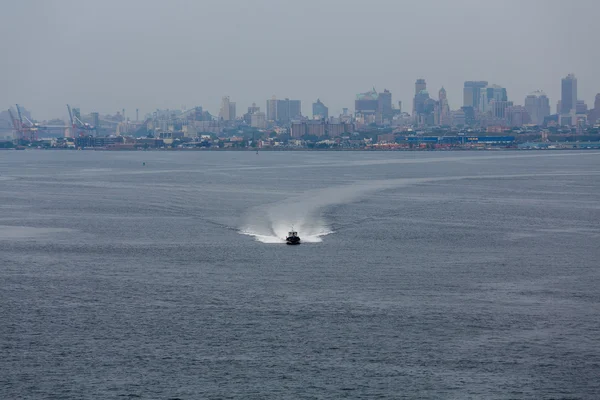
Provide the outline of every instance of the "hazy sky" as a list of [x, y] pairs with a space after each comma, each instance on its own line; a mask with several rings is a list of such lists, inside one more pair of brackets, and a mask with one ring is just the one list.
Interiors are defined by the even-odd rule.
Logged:
[[404, 111], [410, 111], [415, 79], [423, 77], [433, 98], [442, 85], [446, 88], [452, 109], [462, 105], [462, 87], [464, 80], [484, 80], [507, 87], [509, 99], [520, 105], [527, 93], [542, 88], [550, 97], [553, 113], [560, 94], [560, 79], [572, 71], [578, 78], [578, 97], [592, 104], [595, 94], [600, 91], [600, 53], [598, 49], [600, 0], [427, 0], [231, 0], [37, 0], [4, 1], [0, 13], [2, 67], [0, 77], [0, 108], [5, 109], [15, 103], [23, 104], [38, 119], [66, 116], [66, 103], [80, 107], [82, 112], [113, 113], [125, 107], [128, 117], [135, 117], [135, 108], [140, 108], [140, 116], [155, 109], [201, 106], [216, 115], [223, 94], [237, 102], [238, 116], [254, 101], [265, 111], [265, 101], [272, 96], [302, 99], [304, 115], [311, 115], [311, 103], [319, 97], [337, 115], [344, 106], [353, 109], [355, 94], [372, 88], [392, 90], [394, 103], [401, 99]]

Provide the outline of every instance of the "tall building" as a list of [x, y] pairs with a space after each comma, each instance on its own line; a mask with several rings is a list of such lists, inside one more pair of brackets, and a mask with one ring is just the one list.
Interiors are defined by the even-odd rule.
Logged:
[[256, 111], [250, 115], [251, 120], [250, 125], [255, 128], [262, 129], [266, 129], [267, 125], [267, 123], [266, 116], [264, 112]]
[[413, 118], [416, 122], [417, 118], [417, 106], [416, 101], [417, 95], [423, 91], [426, 91], [426, 80], [421, 78], [416, 80], [415, 85], [415, 92], [413, 100], [413, 107], [412, 112]]
[[507, 117], [506, 110], [514, 105], [512, 101], [500, 101], [492, 100], [489, 104], [489, 110], [491, 117], [497, 120], [501, 123], [506, 121]]
[[550, 115], [550, 103], [548, 98], [543, 91], [537, 91], [530, 94], [526, 97], [524, 102], [524, 106], [528, 113], [532, 123], [536, 125], [543, 125], [545, 118]]
[[463, 96], [463, 107], [471, 107], [476, 110], [480, 109], [479, 108], [481, 95], [481, 90], [487, 87], [488, 83], [487, 81], [465, 81], [464, 85]]
[[273, 96], [272, 99], [267, 100], [266, 109], [266, 117], [268, 121], [276, 121], [277, 119], [277, 100], [275, 96]]
[[378, 124], [384, 124], [385, 120], [386, 122], [391, 123], [393, 116], [392, 99], [392, 95], [390, 91], [384, 88], [384, 92], [378, 94], [378, 107], [376, 115], [376, 120]]
[[570, 114], [572, 110], [576, 110], [577, 100], [577, 80], [573, 74], [569, 74], [568, 76], [562, 79], [561, 84], [561, 114]]
[[451, 117], [449, 105], [447, 98], [446, 90], [442, 87], [439, 92], [438, 97], [439, 97], [438, 114], [438, 125], [451, 125]]
[[302, 116], [301, 109], [301, 100], [291, 100], [287, 98], [283, 100], [278, 100], [274, 95], [273, 98], [267, 101], [267, 115], [266, 113], [267, 120], [282, 123], [288, 123], [292, 120]]
[[236, 116], [236, 102], [231, 102], [229, 96], [224, 96], [222, 99], [221, 106], [219, 114], [220, 119], [224, 121], [231, 121], [235, 120]]
[[244, 114], [243, 118], [246, 123], [251, 125], [251, 121], [252, 121], [251, 117], [256, 113], [260, 112], [260, 107], [256, 106], [256, 103], [252, 103], [252, 106], [248, 107], [248, 110], [246, 114]]
[[598, 93], [595, 97], [594, 108], [588, 112], [588, 122], [591, 124], [596, 124], [600, 119], [600, 93]]
[[517, 105], [518, 106], [512, 106], [507, 108], [506, 111], [508, 125], [512, 127], [520, 127], [530, 123], [530, 117], [525, 107]]
[[588, 108], [588, 107], [584, 100], [577, 100], [576, 105], [576, 114], [587, 114]]
[[568, 125], [570, 126], [575, 124], [575, 119], [577, 103], [577, 80], [574, 74], [570, 74], [561, 80], [561, 94], [559, 120], [559, 125]]
[[374, 87], [372, 90], [364, 93], [360, 93], [356, 95], [355, 104], [355, 117], [360, 123], [367, 124], [375, 122], [375, 116], [379, 108], [378, 94]]
[[312, 111], [313, 119], [323, 119], [327, 120], [329, 118], [328, 109], [320, 100], [321, 99], [317, 99], [317, 100], [312, 106]]
[[434, 121], [435, 101], [431, 99], [427, 90], [425, 88], [415, 95], [413, 102], [415, 111], [413, 115], [414, 122], [419, 126], [428, 125], [433, 125]]
[[291, 100], [287, 98], [283, 100], [277, 100], [277, 121], [283, 123], [288, 123], [292, 120], [302, 116], [301, 111], [301, 104], [300, 100]]

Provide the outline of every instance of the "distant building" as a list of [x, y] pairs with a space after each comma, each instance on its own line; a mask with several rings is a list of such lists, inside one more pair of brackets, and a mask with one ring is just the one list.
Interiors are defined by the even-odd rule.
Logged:
[[467, 126], [466, 125], [466, 119], [464, 110], [460, 109], [452, 112], [452, 126], [459, 127]]
[[225, 121], [231, 121], [235, 120], [236, 116], [236, 102], [231, 102], [229, 96], [224, 96], [222, 99], [221, 106], [219, 114], [219, 118]]
[[309, 120], [307, 121], [294, 121], [291, 125], [291, 137], [297, 139], [307, 135], [319, 137], [327, 136], [332, 137], [338, 137], [345, 133], [351, 133], [355, 130], [352, 124], [342, 123], [330, 123], [324, 120]]
[[600, 119], [600, 93], [598, 93], [595, 97], [594, 108], [588, 112], [588, 122], [591, 124], [597, 124]]
[[518, 106], [511, 106], [506, 109], [506, 113], [509, 126], [514, 127], [520, 127], [530, 123], [530, 117], [525, 107], [517, 105]]
[[267, 101], [267, 120], [285, 124], [289, 123], [294, 119], [300, 118], [302, 116], [301, 107], [301, 100], [291, 100], [287, 98], [283, 100], [279, 100], [274, 97]]
[[253, 114], [260, 112], [260, 107], [256, 106], [256, 103], [252, 103], [252, 106], [248, 107], [248, 110], [246, 114], [244, 114], [243, 118], [246, 123], [250, 125], [251, 125], [252, 119], [253, 118], [251, 118]]
[[417, 108], [417, 97], [421, 92], [426, 91], [426, 83], [425, 79], [421, 78], [416, 80], [415, 85], [415, 93], [413, 99], [413, 104], [412, 115], [415, 122], [417, 122], [418, 118], [417, 113], [418, 113]]
[[357, 94], [355, 101], [355, 117], [359, 118], [363, 120], [365, 124], [375, 122], [375, 115], [378, 109], [378, 95], [374, 87], [371, 91]]
[[251, 115], [251, 126], [258, 129], [266, 129], [267, 127], [267, 122], [265, 113], [260, 111], [252, 114]]
[[387, 123], [391, 123], [393, 116], [392, 99], [392, 95], [390, 91], [384, 88], [384, 92], [378, 94], [378, 106], [376, 114], [376, 124], [383, 125], [387, 120]]
[[588, 108], [588, 107], [584, 100], [577, 100], [576, 105], [576, 114], [587, 114]]
[[267, 100], [266, 111], [266, 117], [268, 121], [276, 121], [277, 119], [277, 100], [275, 96], [273, 96], [272, 99]]
[[489, 103], [493, 100], [498, 101], [508, 101], [507, 92], [506, 88], [494, 84], [480, 89], [479, 94], [479, 99], [478, 110], [480, 114], [488, 113], [489, 109]]
[[575, 125], [576, 121], [575, 117], [577, 104], [577, 80], [574, 74], [570, 74], [561, 80], [561, 97], [560, 101], [559, 124], [562, 125], [566, 125], [570, 126]]
[[479, 109], [481, 94], [481, 90], [488, 86], [488, 81], [464, 81], [463, 98], [463, 107], [471, 107], [476, 110], [480, 110]]
[[550, 103], [548, 98], [544, 92], [541, 91], [537, 91], [530, 94], [526, 97], [524, 102], [524, 106], [528, 113], [530, 117], [532, 123], [536, 125], [543, 125], [546, 117], [550, 115]]
[[329, 118], [328, 107], [325, 106], [320, 100], [321, 99], [317, 99], [317, 100], [312, 106], [312, 111], [313, 119], [323, 119], [327, 120]]
[[446, 90], [442, 87], [439, 92], [438, 95], [439, 100], [438, 111], [437, 124], [442, 125], [451, 125], [452, 121], [451, 122], [451, 117], [449, 104], [447, 98]]
[[506, 113], [506, 109], [513, 106], [515, 104], [511, 101], [500, 101], [492, 100], [489, 104], [489, 111], [491, 116], [494, 120], [498, 120], [506, 122], [507, 117]]

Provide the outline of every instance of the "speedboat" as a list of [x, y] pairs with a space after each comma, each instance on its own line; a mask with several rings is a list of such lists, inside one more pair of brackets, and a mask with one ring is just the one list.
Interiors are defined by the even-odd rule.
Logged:
[[295, 245], [300, 244], [300, 238], [297, 233], [297, 232], [292, 230], [292, 231], [289, 232], [287, 237], [286, 238], [286, 244], [291, 245]]

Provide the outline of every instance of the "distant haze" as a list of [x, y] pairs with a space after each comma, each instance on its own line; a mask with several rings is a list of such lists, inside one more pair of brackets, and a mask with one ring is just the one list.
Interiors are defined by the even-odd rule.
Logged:
[[599, 0], [559, 1], [555, 0], [499, 1], [465, 0], [409, 1], [385, 0], [279, 0], [227, 1], [89, 0], [53, 1], [18, 0], [3, 3], [0, 15], [2, 66], [0, 77], [0, 109], [5, 109], [15, 103], [23, 104], [38, 120], [66, 116], [65, 103], [80, 107], [82, 112], [114, 113], [125, 107], [127, 116], [134, 119], [137, 107], [141, 116], [156, 109], [201, 106], [216, 115], [222, 96], [227, 95], [236, 102], [238, 116], [254, 101], [264, 112], [266, 100], [272, 96], [301, 99], [303, 114], [311, 115], [311, 103], [319, 97], [330, 109], [330, 116], [340, 113], [343, 106], [353, 109], [355, 94], [375, 87], [379, 91], [390, 89], [395, 104], [401, 99], [404, 110], [410, 111], [415, 79], [425, 77], [430, 94], [436, 98], [441, 85], [446, 88], [452, 109], [462, 106], [462, 87], [464, 80], [485, 80], [507, 87], [509, 99], [520, 105], [529, 92], [542, 88], [550, 97], [553, 113], [560, 94], [560, 79], [572, 71], [578, 79], [578, 96], [590, 105], [600, 88], [600, 54], [597, 49]]

